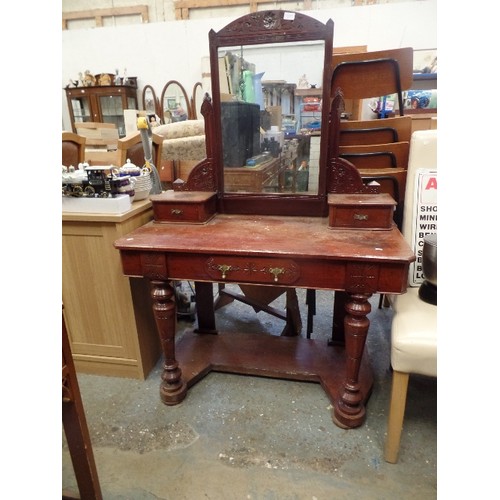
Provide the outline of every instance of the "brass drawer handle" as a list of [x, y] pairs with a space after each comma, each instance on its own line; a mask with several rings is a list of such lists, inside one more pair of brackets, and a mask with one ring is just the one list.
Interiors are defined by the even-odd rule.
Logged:
[[177, 209], [171, 209], [171, 214], [174, 215], [178, 216], [183, 214], [183, 210]]
[[285, 270], [284, 268], [271, 268], [270, 267], [269, 272], [274, 275], [274, 281], [277, 282], [278, 282], [278, 277], [280, 274], [284, 274]]
[[353, 217], [356, 220], [364, 221], [368, 220], [368, 215], [364, 214], [359, 214], [355, 213]]
[[222, 279], [226, 279], [226, 273], [232, 269], [233, 268], [229, 265], [219, 265], [218, 268], [222, 273]]

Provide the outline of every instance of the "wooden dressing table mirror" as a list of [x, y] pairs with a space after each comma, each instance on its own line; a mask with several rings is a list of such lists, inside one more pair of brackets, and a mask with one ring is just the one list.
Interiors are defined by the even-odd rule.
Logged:
[[[218, 32], [210, 31], [209, 36], [213, 96], [206, 95], [201, 108], [205, 121], [207, 158], [195, 166], [186, 182], [177, 185], [174, 192], [151, 196], [155, 220], [116, 241], [125, 275], [150, 279], [153, 309], [165, 359], [160, 388], [160, 399], [167, 405], [179, 404], [186, 396], [187, 389], [212, 370], [235, 373], [320, 382], [332, 403], [332, 419], [339, 427], [350, 428], [362, 425], [365, 417], [365, 405], [373, 383], [369, 363], [363, 353], [369, 325], [370, 297], [375, 293], [405, 293], [409, 264], [416, 258], [392, 221], [393, 202], [379, 199], [375, 189], [365, 187], [355, 169], [348, 161], [338, 158], [337, 132], [342, 98], [341, 93], [330, 89], [333, 22], [322, 23], [298, 12], [272, 10], [249, 14], [232, 22]], [[251, 285], [322, 289], [345, 292], [345, 345], [323, 345], [309, 338], [217, 332], [213, 307], [213, 283], [242, 283]], [[265, 121], [253, 122], [263, 115], [255, 87], [251, 88], [252, 75], [265, 72], [271, 80], [297, 81], [304, 73], [312, 75], [319, 70], [322, 93], [321, 131], [317, 138], [319, 154], [316, 171], [311, 174], [307, 190], [291, 190], [284, 180], [289, 165], [282, 166], [282, 152], [271, 151], [261, 158], [255, 134], [257, 129], [263, 144], [261, 130]], [[171, 280], [191, 280], [196, 282], [198, 329], [175, 342], [176, 308]], [[257, 182], [236, 187], [235, 172], [256, 172]], [[231, 137], [231, 129], [239, 130], [245, 139], [238, 143], [239, 135]], [[272, 178], [268, 183], [262, 181], [267, 173]]]

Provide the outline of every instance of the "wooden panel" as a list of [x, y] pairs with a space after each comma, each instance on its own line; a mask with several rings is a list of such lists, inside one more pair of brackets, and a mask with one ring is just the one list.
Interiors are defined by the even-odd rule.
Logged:
[[117, 167], [120, 166], [119, 161], [119, 155], [118, 151], [112, 151], [92, 149], [86, 149], [85, 154], [85, 161], [89, 163], [90, 166], [105, 166], [112, 165]]
[[[243, 5], [249, 5], [249, 12], [257, 12], [258, 8], [258, 4], [264, 3], [268, 4], [273, 3], [281, 4], [280, 0], [276, 0], [275, 2], [271, 2], [268, 0], [178, 0], [174, 0], [175, 12], [175, 16], [176, 20], [185, 20], [189, 19], [189, 10], [196, 9], [218, 7], [229, 7]], [[303, 10], [309, 10], [312, 8], [312, 0], [303, 0]]]
[[[151, 205], [148, 201], [141, 204], [143, 210], [131, 209], [132, 216], [115, 223], [112, 216], [101, 220], [87, 221], [77, 217], [73, 220], [63, 220], [63, 246], [62, 251], [63, 297], [74, 360], [79, 371], [117, 376], [125, 376], [144, 379], [159, 358], [159, 344], [154, 321], [149, 306], [145, 305], [149, 298], [149, 286], [143, 279], [138, 283], [123, 276], [118, 252], [113, 246], [115, 239], [150, 221], [152, 217]], [[141, 308], [137, 306], [136, 300], [142, 301]]]
[[148, 5], [137, 5], [139, 6], [122, 7], [116, 8], [96, 9], [72, 12], [67, 12], [62, 14], [62, 29], [64, 30], [68, 29], [68, 21], [90, 19], [94, 18], [96, 27], [103, 26], [103, 17], [116, 17], [136, 15], [140, 15], [144, 24], [149, 22]]
[[[405, 140], [400, 142], [396, 142], [384, 144], [359, 145], [351, 146], [339, 146], [339, 155], [354, 164], [358, 169], [381, 168], [407, 168], [408, 164], [410, 143]], [[392, 159], [396, 164], [392, 164]]]
[[[389, 118], [372, 120], [354, 120], [342, 121], [340, 124], [340, 145], [343, 146], [369, 144], [376, 144], [394, 142], [409, 142], [411, 138], [412, 117], [408, 116], [397, 116]], [[396, 131], [397, 139], [395, 140], [392, 131]]]
[[412, 133], [419, 130], [437, 129], [437, 114], [431, 113], [426, 113], [424, 114], [411, 114], [412, 122]]

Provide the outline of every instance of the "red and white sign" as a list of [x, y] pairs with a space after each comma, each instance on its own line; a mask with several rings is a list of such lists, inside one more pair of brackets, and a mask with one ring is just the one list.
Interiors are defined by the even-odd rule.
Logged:
[[414, 225], [412, 229], [412, 247], [416, 256], [416, 261], [410, 265], [409, 276], [409, 282], [410, 286], [419, 286], [424, 280], [422, 266], [422, 256], [424, 241], [424, 237], [429, 234], [437, 233], [437, 221], [438, 217], [437, 206], [437, 171], [434, 169], [418, 169], [415, 178], [414, 205]]

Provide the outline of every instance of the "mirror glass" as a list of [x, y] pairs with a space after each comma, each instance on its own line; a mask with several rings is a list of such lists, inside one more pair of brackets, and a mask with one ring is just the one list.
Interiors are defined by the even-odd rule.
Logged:
[[178, 81], [170, 80], [163, 88], [160, 101], [162, 112], [161, 120], [164, 124], [187, 120], [190, 114], [189, 98], [183, 86]]
[[201, 106], [203, 101], [204, 93], [201, 82], [197, 82], [194, 86], [193, 90], [192, 99], [192, 111], [193, 119], [203, 119], [203, 115], [201, 113]]
[[319, 153], [324, 55], [324, 41], [313, 40], [304, 42], [245, 45], [218, 48], [222, 158], [224, 177], [224, 192], [231, 193], [290, 194], [318, 195]]
[[154, 90], [150, 85], [146, 85], [143, 90], [143, 94], [142, 98], [143, 110], [145, 110], [147, 114], [156, 114], [156, 96]]

